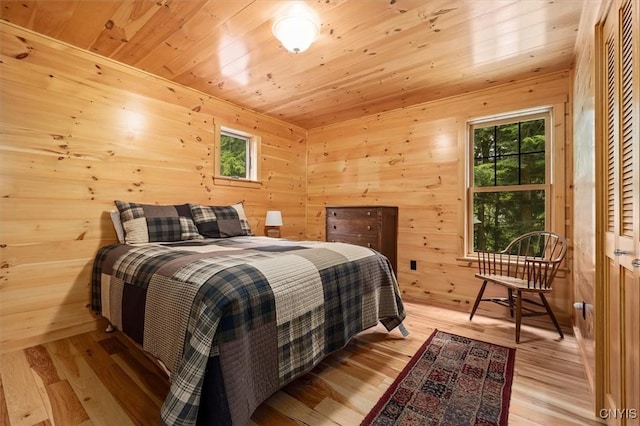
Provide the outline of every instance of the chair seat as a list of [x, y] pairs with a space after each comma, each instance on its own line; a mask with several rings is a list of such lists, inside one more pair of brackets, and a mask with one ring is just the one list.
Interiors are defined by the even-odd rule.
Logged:
[[531, 292], [536, 292], [547, 293], [551, 291], [551, 289], [538, 288], [530, 287], [528, 281], [520, 278], [512, 277], [503, 275], [491, 274], [482, 274], [476, 273], [475, 277], [508, 287], [508, 288], [517, 289], [523, 290]]
[[[516, 343], [519, 343], [522, 317], [548, 314], [561, 338], [565, 337], [545, 295], [552, 291], [552, 283], [567, 251], [567, 242], [561, 235], [547, 231], [533, 231], [515, 238], [503, 251], [496, 251], [476, 250], [478, 257], [478, 272], [474, 275], [483, 282], [479, 290], [470, 315], [472, 321], [480, 302], [492, 302], [509, 308], [511, 318], [515, 315], [516, 329]], [[482, 298], [489, 282], [506, 288], [508, 297], [494, 297]], [[540, 302], [526, 297], [527, 293], [535, 293], [539, 296]], [[530, 308], [531, 305], [544, 307], [545, 311]], [[523, 307], [523, 302], [529, 305]]]

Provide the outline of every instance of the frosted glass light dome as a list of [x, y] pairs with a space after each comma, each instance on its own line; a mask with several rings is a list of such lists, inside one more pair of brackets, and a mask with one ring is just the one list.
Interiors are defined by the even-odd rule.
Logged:
[[319, 27], [311, 18], [304, 16], [288, 15], [276, 20], [272, 27], [272, 32], [287, 50], [294, 53], [299, 53], [307, 50], [319, 34]]

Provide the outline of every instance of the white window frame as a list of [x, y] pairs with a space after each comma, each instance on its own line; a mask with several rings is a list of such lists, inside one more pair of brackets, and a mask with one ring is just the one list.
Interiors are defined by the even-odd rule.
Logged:
[[[215, 148], [214, 171], [214, 183], [222, 185], [256, 186], [254, 184], [260, 184], [259, 179], [259, 162], [261, 137], [239, 129], [223, 125], [215, 125]], [[245, 177], [237, 177], [223, 176], [221, 173], [221, 139], [222, 135], [226, 135], [246, 140], [247, 144], [247, 165]]]
[[[466, 179], [465, 216], [466, 227], [465, 232], [465, 256], [475, 258], [476, 254], [473, 246], [474, 236], [474, 216], [473, 209], [474, 193], [508, 191], [516, 187], [520, 190], [545, 190], [545, 230], [553, 230], [553, 224], [552, 208], [553, 198], [552, 185], [554, 178], [554, 159], [555, 148], [553, 131], [554, 127], [554, 112], [552, 107], [542, 107], [534, 109], [518, 111], [468, 120], [466, 124]], [[545, 118], [545, 182], [541, 184], [475, 187], [474, 182], [474, 128], [493, 126]]]

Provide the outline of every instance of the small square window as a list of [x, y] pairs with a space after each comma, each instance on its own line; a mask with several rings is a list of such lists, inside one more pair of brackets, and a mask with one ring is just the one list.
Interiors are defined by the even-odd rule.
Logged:
[[217, 139], [215, 169], [215, 177], [225, 180], [233, 180], [254, 182], [258, 182], [258, 168], [257, 170], [260, 137], [237, 130], [221, 126], [217, 130]]
[[250, 146], [250, 138], [241, 135], [226, 131], [221, 131], [220, 140], [220, 176], [233, 178], [250, 179], [247, 173], [250, 168], [250, 160], [249, 156]]

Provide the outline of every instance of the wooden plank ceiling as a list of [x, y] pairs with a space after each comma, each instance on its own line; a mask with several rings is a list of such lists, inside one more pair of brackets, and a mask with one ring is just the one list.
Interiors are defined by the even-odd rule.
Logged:
[[297, 54], [288, 53], [271, 34], [271, 27], [276, 16], [295, 2], [261, 0], [1, 0], [0, 18], [7, 21], [237, 104], [309, 129], [332, 123], [492, 86], [541, 74], [570, 68], [583, 0], [323, 0], [303, 2], [317, 14], [321, 25], [320, 35], [308, 51]]

